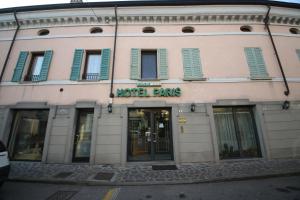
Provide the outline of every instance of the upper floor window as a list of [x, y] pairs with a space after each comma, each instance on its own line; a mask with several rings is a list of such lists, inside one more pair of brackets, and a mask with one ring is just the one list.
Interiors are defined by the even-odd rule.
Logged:
[[240, 29], [242, 32], [252, 32], [252, 27], [251, 26], [243, 25], [245, 26], [241, 26]]
[[27, 58], [29, 54], [29, 52], [25, 51], [20, 52], [18, 60], [13, 74], [12, 81], [13, 82], [18, 82], [22, 80], [23, 74], [24, 69], [26, 69], [26, 74], [24, 78], [25, 81], [46, 81], [48, 76], [48, 73], [50, 65], [52, 59], [53, 51], [51, 50], [46, 50], [48, 51], [40, 52], [34, 52], [30, 53], [31, 59], [30, 58], [30, 63], [29, 65], [25, 64], [27, 63]]
[[250, 76], [251, 79], [270, 79], [270, 78], [267, 72], [265, 62], [262, 53], [262, 49], [257, 47], [254, 47], [250, 48], [246, 48], [244, 49], [248, 65], [249, 66]]
[[41, 29], [43, 30], [39, 30], [38, 33], [39, 36], [44, 36], [49, 34], [51, 32], [47, 29]]
[[132, 49], [131, 50], [131, 70], [130, 75], [131, 79], [138, 80], [159, 80], [168, 79], [168, 68], [167, 51], [166, 49], [148, 50], [143, 50], [134, 48]]
[[28, 71], [24, 79], [26, 81], [34, 81], [38, 80], [40, 75], [44, 58], [44, 52], [40, 52], [38, 53], [32, 53], [32, 56]]
[[147, 27], [143, 28], [143, 33], [154, 33], [155, 31], [154, 27]]
[[157, 52], [156, 50], [154, 51], [142, 51], [141, 54], [141, 62], [142, 60], [141, 69], [141, 78], [142, 80], [153, 79], [157, 79]]
[[84, 80], [97, 80], [100, 74], [101, 62], [101, 51], [87, 51], [86, 56], [86, 62], [84, 72], [82, 78]]
[[194, 33], [195, 29], [193, 27], [187, 26], [188, 27], [183, 27], [182, 30], [183, 33]]
[[200, 57], [200, 52], [198, 48], [183, 48], [182, 50], [182, 54], [184, 73], [184, 80], [190, 80], [188, 81], [195, 80], [205, 80], [205, 78], [203, 78], [202, 67]]
[[299, 34], [300, 32], [298, 28], [290, 28], [289, 30], [291, 34]]
[[103, 29], [99, 27], [95, 27], [91, 28], [90, 32], [91, 34], [102, 33], [103, 31]]
[[[74, 81], [79, 80], [81, 76], [83, 80], [107, 80], [109, 79], [110, 57], [110, 49], [93, 50], [75, 49], [71, 71], [70, 80]], [[85, 63], [83, 71], [81, 69], [82, 61], [85, 60]]]

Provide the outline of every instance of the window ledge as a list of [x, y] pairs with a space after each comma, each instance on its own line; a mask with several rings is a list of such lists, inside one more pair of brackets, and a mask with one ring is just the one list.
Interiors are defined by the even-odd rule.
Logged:
[[24, 84], [28, 84], [33, 83], [45, 82], [43, 81], [22, 81], [18, 83]]
[[219, 159], [219, 162], [236, 162], [251, 161], [257, 161], [264, 160], [267, 158], [261, 157], [251, 157], [253, 158], [245, 157], [243, 158], [242, 156], [241, 158], [237, 158], [233, 159], [235, 158], [223, 159]]
[[208, 79], [204, 77], [202, 78], [185, 78], [182, 80], [187, 81], [205, 81]]
[[77, 80], [77, 82], [99, 82], [101, 80]]
[[137, 81], [144, 82], [157, 82], [162, 80], [159, 79], [140, 79]]
[[272, 77], [250, 77], [250, 80], [272, 80]]

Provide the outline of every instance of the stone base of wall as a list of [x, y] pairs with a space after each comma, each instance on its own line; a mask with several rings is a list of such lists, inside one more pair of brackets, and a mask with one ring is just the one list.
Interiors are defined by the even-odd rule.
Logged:
[[[68, 164], [72, 162], [74, 134], [76, 127], [76, 109], [86, 107], [90, 107], [94, 108], [93, 130], [90, 159], [89, 164], [95, 165], [104, 164], [114, 164], [125, 165], [127, 161], [127, 122], [128, 108], [159, 107], [167, 107], [172, 109], [172, 131], [174, 152], [174, 163], [198, 163], [219, 161], [218, 150], [218, 141], [216, 133], [212, 108], [215, 105], [231, 106], [242, 105], [254, 105], [255, 119], [263, 158], [269, 159], [286, 158], [300, 158], [300, 102], [291, 102], [289, 110], [282, 110], [282, 102], [248, 102], [235, 100], [231, 101], [228, 100], [224, 101], [220, 101], [215, 104], [195, 104], [195, 111], [191, 113], [190, 104], [168, 104], [164, 102], [138, 102], [133, 105], [113, 105], [113, 113], [108, 113], [107, 106], [97, 105], [91, 102], [77, 103], [76, 105], [54, 106], [43, 106], [50, 110], [46, 135], [42, 163], [61, 163]], [[0, 136], [6, 143], [9, 138], [13, 109], [23, 109], [19, 106], [4, 106], [0, 107]], [[30, 103], [26, 103], [26, 109], [31, 108], [35, 109], [36, 102], [30, 107]]]

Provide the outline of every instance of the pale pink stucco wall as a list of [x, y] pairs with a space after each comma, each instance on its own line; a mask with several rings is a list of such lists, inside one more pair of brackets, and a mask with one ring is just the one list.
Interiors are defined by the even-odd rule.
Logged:
[[[182, 82], [183, 74], [181, 48], [199, 48], [204, 78], [223, 78], [227, 79], [236, 78], [249, 78], [249, 71], [244, 52], [244, 47], [262, 47], [268, 73], [273, 78], [280, 78], [281, 74], [269, 39], [267, 35], [245, 34], [221, 35], [227, 32], [240, 33], [239, 29], [240, 25], [195, 25], [196, 33], [205, 33], [209, 35], [187, 35], [181, 34], [182, 25], [155, 25], [156, 32], [153, 36], [141, 33], [143, 25], [120, 25], [116, 56], [115, 75], [116, 80], [128, 80], [130, 73], [130, 48], [136, 48], [151, 49], [164, 48], [168, 49], [169, 78]], [[72, 104], [78, 101], [95, 101], [107, 104], [110, 86], [108, 81], [90, 83], [76, 81], [74, 85], [58, 82], [53, 85], [47, 85], [47, 83], [24, 85], [25, 84], [9, 85], [18, 56], [20, 51], [41, 51], [53, 49], [54, 53], [49, 72], [48, 80], [54, 81], [69, 80], [74, 50], [75, 48], [92, 49], [113, 48], [113, 26], [103, 26], [104, 33], [94, 37], [89, 37], [89, 30], [91, 26], [81, 27], [56, 27], [50, 28], [50, 36], [65, 38], [41, 38], [36, 36], [38, 29], [21, 30], [12, 52], [4, 78], [5, 84], [0, 87], [0, 105], [14, 104], [23, 101], [46, 101], [51, 104]], [[162, 100], [172, 103], [197, 102], [214, 102], [218, 99], [248, 99], [252, 101], [272, 101], [283, 100], [287, 98], [283, 95], [284, 87], [283, 82], [261, 81], [250, 81], [244, 82], [229, 83], [193, 82], [183, 82], [179, 84], [163, 84], [162, 87], [181, 87], [183, 95], [179, 98], [172, 97], [164, 98], [115, 98], [113, 103], [131, 103], [136, 100]], [[300, 48], [300, 38], [289, 34], [287, 26], [274, 26], [270, 29], [275, 33], [274, 37], [287, 78], [300, 78], [300, 63], [295, 51]], [[300, 100], [300, 82], [290, 82], [291, 93], [287, 100]], [[8, 45], [7, 41], [0, 42], [1, 54], [0, 63], [3, 63], [3, 55]], [[263, 25], [253, 25], [254, 33], [265, 32]], [[114, 88], [136, 87], [135, 84], [115, 84]], [[64, 92], [59, 92], [59, 88], [64, 88]], [[279, 37], [275, 34], [284, 34]], [[27, 67], [30, 59], [28, 59]]]

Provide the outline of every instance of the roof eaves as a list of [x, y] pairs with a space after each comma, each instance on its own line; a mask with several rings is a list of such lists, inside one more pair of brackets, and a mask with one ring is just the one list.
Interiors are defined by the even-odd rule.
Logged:
[[192, 5], [265, 5], [282, 7], [300, 9], [300, 4], [285, 2], [274, 1], [262, 0], [239, 0], [241, 1], [233, 0], [143, 0], [145, 1], [137, 0], [131, 1], [111, 1], [99, 2], [77, 3], [51, 4], [45, 5], [26, 6], [0, 9], [0, 14], [16, 12], [40, 11], [43, 10], [67, 9], [78, 8], [103, 7], [115, 7], [115, 6], [119, 7], [152, 6], [169, 6]]

